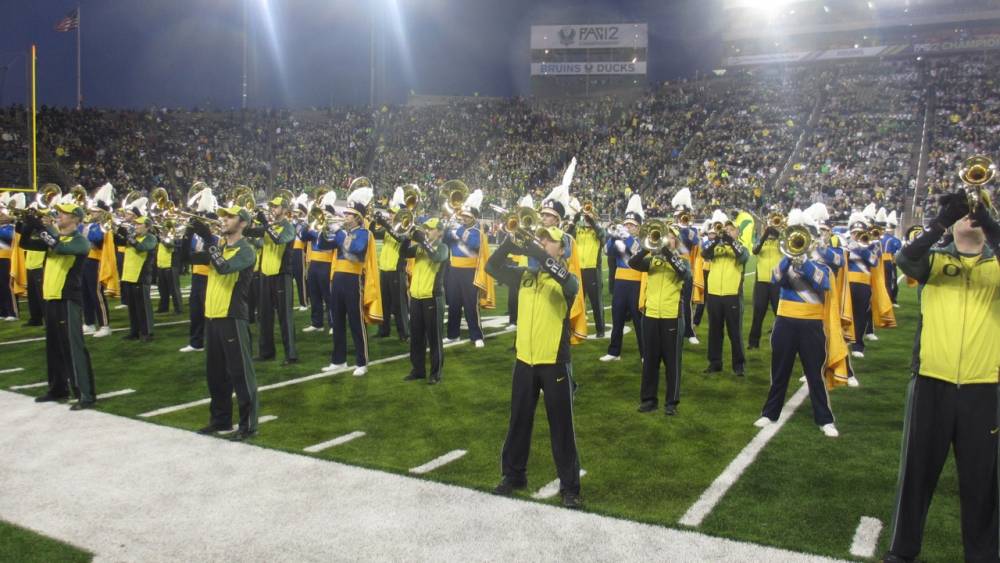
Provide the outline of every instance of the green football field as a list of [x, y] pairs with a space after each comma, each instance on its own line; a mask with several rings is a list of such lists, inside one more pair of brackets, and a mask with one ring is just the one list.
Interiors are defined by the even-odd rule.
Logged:
[[[446, 348], [443, 385], [402, 381], [409, 370], [406, 345], [394, 338], [370, 339], [370, 356], [375, 362], [366, 377], [320, 373], [330, 360], [331, 338], [326, 332], [302, 334], [309, 313], [296, 312], [300, 364], [281, 368], [280, 360], [256, 364], [258, 385], [289, 384], [260, 392], [261, 415], [270, 417], [247, 447], [267, 447], [400, 474], [454, 450], [468, 451], [463, 457], [419, 477], [486, 491], [499, 482], [499, 457], [508, 419], [513, 333], [503, 332], [501, 319], [487, 318], [505, 313], [506, 288], [498, 286], [498, 308], [483, 314], [489, 336], [484, 350], [465, 342]], [[883, 525], [876, 556], [885, 550], [895, 489], [905, 389], [917, 310], [915, 290], [903, 287], [897, 312], [899, 328], [879, 331], [880, 340], [869, 344], [866, 358], [854, 363], [862, 387], [836, 389], [830, 396], [841, 437], [825, 438], [814, 424], [808, 399], [801, 405], [696, 529], [702, 533], [841, 558], [851, 558], [850, 547], [861, 517], [877, 518]], [[728, 345], [724, 351], [725, 373], [705, 376], [707, 325], [699, 327], [700, 345], [685, 344], [679, 416], [637, 412], [640, 368], [634, 333], [626, 334], [622, 362], [598, 363], [608, 341], [589, 340], [573, 348], [574, 375], [580, 385], [574, 405], [577, 441], [583, 470], [582, 493], [589, 511], [663, 526], [685, 528], [678, 520], [759, 432], [754, 426], [769, 386], [769, 348], [748, 352], [747, 377], [739, 379], [730, 373]], [[151, 343], [122, 342], [120, 331], [105, 339], [87, 338], [99, 393], [131, 389], [135, 391], [98, 402], [104, 412], [195, 431], [209, 420], [206, 403], [149, 416], [150, 412], [207, 398], [203, 354], [176, 352], [187, 343], [187, 315], [157, 314], [155, 338]], [[948, 461], [930, 512], [922, 558], [929, 561], [952, 561], [962, 558], [955, 463]], [[2, 389], [45, 381], [43, 330], [0, 322], [1, 369], [24, 369], [0, 374]], [[555, 478], [544, 406], [537, 410], [528, 492], [519, 493], [526, 502], [558, 502], [532, 500], [531, 493]], [[304, 448], [356, 431], [366, 435], [315, 454], [304, 453]], [[749, 331], [751, 286], [747, 277], [744, 339]], [[126, 327], [125, 310], [114, 310], [113, 328]], [[30, 397], [44, 393], [44, 386], [18, 389]], [[795, 374], [788, 397], [800, 387]], [[765, 332], [774, 319], [768, 315]]]

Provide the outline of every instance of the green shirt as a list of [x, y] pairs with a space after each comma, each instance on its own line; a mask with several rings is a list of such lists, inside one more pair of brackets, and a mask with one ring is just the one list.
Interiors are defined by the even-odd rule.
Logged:
[[205, 317], [210, 319], [215, 318], [226, 318], [249, 319], [247, 304], [248, 290], [256, 259], [256, 254], [251, 244], [244, 238], [229, 247], [222, 241], [219, 247], [223, 261], [219, 264], [212, 263], [208, 251], [192, 254], [192, 263], [210, 264], [210, 268], [207, 277], [207, 283], [205, 307]]

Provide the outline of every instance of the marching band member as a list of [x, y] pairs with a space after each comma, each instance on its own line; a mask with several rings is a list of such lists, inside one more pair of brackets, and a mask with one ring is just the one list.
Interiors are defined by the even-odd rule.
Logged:
[[162, 313], [169, 313], [171, 301], [172, 301], [175, 314], [183, 313], [179, 274], [180, 266], [178, 248], [181, 241], [174, 239], [174, 233], [165, 229], [166, 232], [159, 233], [160, 236], [156, 250], [156, 267], [157, 273], [156, 278], [160, 301], [157, 312]]
[[256, 435], [259, 408], [255, 369], [252, 361], [247, 308], [249, 283], [255, 262], [255, 251], [243, 236], [244, 229], [250, 224], [251, 218], [247, 210], [238, 206], [217, 209], [222, 225], [221, 237], [214, 236], [206, 222], [195, 220], [189, 226], [204, 244], [203, 249], [193, 253], [190, 258], [193, 264], [208, 266], [204, 313], [205, 319], [206, 379], [211, 398], [209, 423], [197, 432], [205, 434], [230, 431], [232, 427], [232, 396], [235, 390], [237, 399], [239, 418], [238, 428], [232, 439], [240, 442]]
[[595, 324], [596, 338], [603, 339], [606, 335], [606, 328], [604, 315], [602, 274], [601, 269], [601, 256], [606, 237], [606, 231], [599, 223], [593, 209], [588, 211], [581, 209], [581, 204], [571, 206], [577, 210], [568, 233], [575, 240], [578, 251], [581, 269], [582, 295], [589, 301]]
[[[113, 235], [109, 236], [104, 230], [105, 226], [96, 221], [85, 224], [84, 233], [92, 247], [83, 268], [83, 297], [85, 325], [89, 325], [94, 338], [108, 337], [111, 333], [109, 312], [106, 291], [116, 296], [121, 292], [113, 239]], [[96, 190], [91, 201], [94, 209], [110, 213], [114, 204], [114, 188], [109, 182]], [[104, 245], [107, 238], [108, 244]]]
[[[29, 315], [29, 319], [23, 326], [27, 327], [38, 326], [43, 326], [43, 320], [45, 316], [45, 302], [43, 296], [43, 285], [44, 269], [47, 252], [43, 250], [31, 249], [23, 245], [21, 246], [25, 251], [24, 263], [27, 285], [26, 290]], [[37, 204], [33, 203], [28, 207], [37, 208]]]
[[[569, 194], [569, 187], [575, 173], [576, 159], [574, 156], [565, 171], [561, 183], [550, 191], [549, 195], [543, 200], [539, 214], [539, 220], [542, 227], [560, 227], [568, 212], [575, 215], [580, 209], [572, 207], [573, 201]], [[586, 339], [588, 330], [585, 304], [583, 291], [579, 291], [571, 308], [570, 316], [571, 344], [577, 344]], [[574, 238], [568, 232], [564, 231], [564, 257], [570, 270], [578, 279], [582, 279], [579, 251]], [[534, 266], [531, 263], [533, 259], [529, 257], [529, 268]]]
[[47, 256], [42, 283], [42, 294], [45, 300], [46, 354], [48, 377], [48, 392], [34, 400], [38, 402], [59, 401], [68, 398], [70, 389], [79, 400], [70, 410], [92, 409], [97, 400], [90, 357], [85, 345], [82, 329], [82, 270], [90, 249], [87, 239], [77, 231], [84, 216], [84, 210], [72, 201], [53, 205], [56, 215], [54, 219], [42, 219], [35, 215], [29, 215], [23, 222], [21, 244], [26, 250], [41, 252]]
[[[829, 269], [813, 246], [804, 242], [802, 253], [794, 257], [784, 256], [773, 270], [773, 282], [780, 287], [780, 299], [771, 339], [771, 385], [759, 419], [754, 424], [762, 428], [778, 420], [785, 400], [789, 381], [797, 356], [801, 362], [809, 390], [815, 422], [827, 437], [838, 437], [824, 379], [827, 344], [825, 322], [825, 302], [831, 286]], [[808, 232], [808, 236], [798, 235], [804, 239], [811, 237], [814, 241], [819, 235], [819, 231], [809, 215], [798, 209], [792, 209], [787, 219], [788, 227], [800, 227]]]
[[[446, 298], [448, 309], [447, 334], [444, 343], [456, 342], [460, 339], [461, 318], [464, 311], [470, 339], [478, 349], [485, 346], [480, 320], [480, 293], [484, 291], [488, 294], [490, 289], [483, 287], [480, 272], [489, 256], [488, 242], [477, 223], [483, 196], [482, 191], [477, 189], [467, 198], [458, 215], [461, 225], [445, 229], [444, 240], [449, 246], [451, 255], [449, 268], [446, 275]], [[486, 277], [486, 282], [492, 287], [492, 280]], [[481, 282], [478, 286], [477, 279]]]
[[714, 373], [722, 371], [723, 328], [729, 336], [731, 351], [733, 372], [738, 376], [743, 377], [745, 360], [742, 337], [742, 288], [745, 264], [749, 257], [749, 253], [739, 240], [737, 229], [723, 212], [716, 210], [712, 218], [713, 223], [721, 223], [723, 227], [720, 235], [710, 241], [703, 251], [704, 257], [713, 262], [707, 284], [706, 306], [708, 311], [709, 325], [708, 366], [704, 373]]
[[850, 238], [846, 246], [849, 253], [848, 272], [853, 308], [853, 318], [855, 330], [854, 341], [852, 345], [852, 357], [863, 358], [865, 349], [864, 336], [872, 320], [871, 302], [872, 298], [871, 271], [880, 261], [881, 253], [878, 241], [868, 241], [869, 226], [863, 213], [852, 213], [848, 221], [849, 225]]
[[[570, 332], [569, 314], [579, 288], [579, 280], [569, 271], [564, 257], [564, 234], [558, 227], [538, 228], [535, 239], [520, 250], [509, 237], [488, 261], [486, 268], [489, 274], [509, 286], [519, 287], [516, 357], [512, 380], [510, 421], [501, 456], [502, 481], [494, 489], [494, 494], [509, 496], [517, 489], [527, 488], [527, 467], [534, 418], [539, 392], [543, 390], [550, 431], [553, 456], [560, 482], [560, 490], [564, 507], [581, 508], [583, 503], [580, 497], [580, 465], [575, 439], [572, 404], [573, 398], [570, 368]], [[521, 252], [535, 259], [538, 270], [507, 265], [507, 257], [514, 252]]]
[[[941, 197], [939, 214], [923, 233], [895, 255], [900, 270], [921, 283], [920, 304], [921, 319], [915, 339], [912, 373], [907, 392], [900, 470], [887, 561], [914, 561], [920, 553], [927, 512], [949, 451], [954, 450], [959, 484], [962, 539], [966, 561], [996, 561], [998, 557], [997, 427], [999, 347], [995, 344], [1000, 325], [1000, 227], [982, 203], [970, 212], [966, 194], [961, 190]], [[945, 248], [931, 248], [951, 227], [954, 241]]]
[[[448, 259], [448, 247], [442, 241], [444, 225], [439, 218], [429, 218], [413, 231], [412, 239], [404, 237], [401, 242], [401, 254], [403, 258], [414, 258], [413, 279], [409, 286], [409, 294], [411, 299], [410, 332], [410, 351], [411, 371], [404, 379], [408, 381], [427, 378], [429, 385], [437, 384], [441, 381], [444, 359], [444, 351], [441, 340], [444, 314], [443, 282], [444, 272], [443, 266]], [[430, 372], [428, 376], [425, 364], [425, 353], [430, 347]]]
[[629, 259], [641, 248], [636, 236], [644, 217], [640, 194], [633, 194], [628, 201], [622, 228], [609, 233], [609, 239], [606, 246], [606, 251], [609, 257], [614, 257], [616, 262], [615, 279], [612, 297], [612, 331], [607, 354], [600, 358], [601, 362], [620, 361], [625, 324], [626, 320], [631, 319], [635, 330], [640, 359], [643, 357], [642, 316], [639, 307], [642, 273], [629, 267]]
[[260, 283], [258, 298], [259, 327], [258, 361], [273, 360], [276, 354], [274, 338], [274, 317], [277, 312], [285, 359], [282, 365], [298, 363], [293, 312], [293, 292], [292, 263], [294, 259], [291, 244], [296, 237], [296, 231], [286, 215], [291, 203], [286, 192], [271, 199], [268, 203], [270, 216], [262, 210], [257, 212], [257, 220], [252, 227], [244, 229], [244, 236], [262, 240], [259, 263]]
[[306, 243], [298, 236], [301, 232], [305, 225], [304, 218], [308, 212], [308, 194], [302, 193], [293, 200], [291, 206], [292, 210], [291, 224], [296, 234], [291, 247], [291, 274], [298, 297], [299, 311], [305, 311], [309, 309], [305, 282], [306, 260]]
[[157, 245], [157, 237], [149, 232], [150, 226], [149, 218], [143, 215], [147, 199], [143, 197], [138, 199], [130, 210], [134, 217], [129, 226], [125, 225], [120, 226], [114, 236], [116, 245], [125, 247], [125, 255], [121, 277], [123, 293], [127, 294], [126, 303], [128, 308], [130, 331], [122, 340], [141, 340], [145, 342], [151, 341], [153, 337], [153, 316], [150, 292], [154, 262], [154, 251]]
[[894, 259], [896, 254], [901, 248], [902, 244], [899, 238], [895, 237], [895, 232], [898, 225], [898, 221], [896, 211], [894, 210], [887, 215], [885, 223], [886, 227], [881, 241], [883, 253], [881, 257], [885, 275], [885, 284], [893, 306], [899, 308], [897, 301], [898, 293], [898, 287], [896, 263]]
[[779, 248], [779, 240], [781, 233], [777, 227], [768, 224], [764, 229], [761, 236], [754, 246], [752, 253], [757, 256], [755, 281], [753, 293], [753, 314], [747, 349], [759, 349], [763, 323], [769, 306], [775, 315], [779, 304], [779, 289], [777, 284], [772, 282], [772, 274], [774, 269], [782, 259], [782, 254]]
[[325, 369], [332, 370], [345, 368], [347, 353], [345, 324], [349, 325], [353, 341], [357, 365], [352, 375], [361, 377], [367, 373], [368, 356], [366, 323], [376, 323], [382, 320], [379, 281], [375, 256], [375, 244], [370, 232], [364, 225], [367, 208], [374, 196], [373, 188], [367, 178], [362, 177], [352, 181], [351, 190], [347, 198], [348, 207], [343, 211], [343, 226], [334, 225], [335, 231], [321, 241], [320, 249], [336, 250], [336, 262], [331, 282], [331, 294], [333, 309], [333, 348], [330, 365]]
[[666, 243], [653, 253], [644, 247], [629, 259], [629, 268], [648, 274], [644, 296], [642, 325], [643, 345], [643, 362], [639, 412], [648, 412], [656, 410], [660, 363], [664, 365], [666, 370], [665, 415], [676, 415], [679, 401], [682, 345], [685, 331], [683, 326], [684, 320], [681, 308], [684, 288], [689, 286], [691, 279], [690, 265], [685, 257], [679, 254], [680, 243], [677, 234], [671, 228], [662, 234]]
[[[704, 256], [704, 249], [716, 238], [716, 234], [712, 227], [712, 221], [709, 217], [702, 226], [702, 232], [704, 236], [698, 239], [700, 246], [698, 259], [693, 270], [693, 286], [692, 301], [695, 306], [692, 320], [695, 328], [700, 326], [705, 311], [709, 277], [711, 268], [711, 260]], [[695, 345], [699, 342], [691, 342]]]
[[679, 225], [679, 245], [677, 251], [688, 263], [692, 277], [686, 281], [682, 292], [681, 303], [681, 314], [683, 318], [684, 336], [692, 344], [696, 345], [700, 343], [694, 330], [693, 317], [693, 305], [695, 280], [693, 276], [696, 262], [700, 261], [700, 254], [701, 246], [697, 228], [690, 223], [693, 213], [693, 202], [691, 193], [689, 188], [682, 188], [674, 196], [670, 202], [674, 210], [675, 224]]
[[[311, 325], [304, 327], [303, 332], [322, 331], [324, 325], [329, 326], [331, 336], [333, 329], [333, 309], [330, 288], [335, 251], [322, 249], [322, 234], [317, 232], [308, 225], [298, 234], [302, 241], [307, 244], [306, 255], [308, 266], [306, 279], [311, 311]], [[312, 201], [312, 207], [327, 210], [332, 213], [336, 203], [336, 194], [333, 190], [324, 192], [317, 201]]]
[[[10, 212], [13, 207], [11, 200], [12, 195], [8, 193], [1, 193], [0, 198], [0, 320], [7, 321], [16, 321], [18, 317], [17, 299], [13, 292], [13, 285], [9, 283], [12, 274], [11, 263], [12, 249], [14, 242], [14, 219]], [[22, 202], [25, 196], [21, 195]]]
[[[404, 341], [408, 339], [409, 327], [409, 305], [407, 297], [407, 262], [400, 250], [402, 241], [400, 236], [394, 233], [389, 219], [380, 213], [376, 213], [375, 221], [382, 227], [384, 234], [378, 261], [383, 308], [383, 320], [375, 337], [382, 338], [390, 336], [391, 317], [395, 317], [398, 338]], [[404, 207], [404, 187], [397, 187], [389, 203], [390, 212], [395, 213]]]
[[[207, 247], [205, 240], [189, 227], [185, 232], [181, 247], [183, 259], [191, 263], [191, 283], [188, 308], [190, 323], [188, 344], [178, 351], [185, 353], [204, 350], [205, 312], [208, 277], [212, 267], [204, 263], [195, 263], [190, 259], [196, 254], [205, 252]], [[196, 213], [210, 220], [217, 220], [216, 210], [218, 206], [217, 198], [213, 194], [211, 189], [206, 186], [192, 197], [187, 205]]]
[[[520, 288], [517, 286], [508, 286], [508, 297], [507, 301], [508, 321], [509, 328], [516, 328], [517, 320], [517, 311], [518, 305], [517, 298]], [[528, 263], [527, 256], [516, 254], [512, 254], [508, 256], [508, 265], [526, 267]], [[528, 193], [518, 202], [518, 207], [523, 207], [534, 208], [532, 195]], [[503, 228], [497, 242], [502, 243], [508, 238], [514, 236]]]

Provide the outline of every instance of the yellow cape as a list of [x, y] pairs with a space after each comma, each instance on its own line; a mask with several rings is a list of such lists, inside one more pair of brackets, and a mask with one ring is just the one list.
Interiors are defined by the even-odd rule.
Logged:
[[692, 289], [692, 304], [703, 304], [705, 300], [704, 268], [705, 262], [700, 250], [700, 245], [695, 252], [695, 256], [692, 260], [693, 286]]
[[380, 278], [375, 249], [375, 240], [370, 230], [368, 230], [369, 238], [362, 274], [364, 282], [363, 295], [363, 307], [364, 323], [369, 324], [380, 324], [383, 319], [383, 312], [381, 300]]
[[568, 262], [568, 268], [571, 273], [576, 276], [580, 285], [579, 290], [576, 295], [570, 311], [570, 325], [571, 331], [570, 344], [578, 344], [587, 338], [588, 330], [587, 319], [582, 282], [582, 269], [580, 263], [579, 253], [575, 239], [569, 236], [571, 243], [571, 253]]
[[844, 337], [842, 296], [845, 276], [841, 271], [836, 276], [831, 277], [831, 287], [826, 293], [826, 297], [824, 301], [824, 313], [823, 320], [826, 339], [826, 364], [824, 368], [824, 379], [828, 390], [836, 387], [846, 385], [849, 376], [848, 361], [848, 348]]
[[98, 275], [98, 283], [104, 286], [107, 296], [114, 297], [120, 295], [120, 283], [119, 274], [117, 269], [116, 250], [113, 241], [110, 237], [112, 233], [106, 233], [104, 242], [102, 247]]
[[16, 296], [23, 296], [27, 295], [27, 278], [25, 264], [25, 251], [19, 246], [20, 234], [15, 232], [13, 238], [13, 243], [11, 248], [10, 269], [10, 279], [9, 281], [12, 293]]
[[479, 306], [486, 309], [494, 309], [496, 305], [495, 286], [495, 280], [485, 272], [486, 263], [490, 256], [489, 242], [485, 234], [481, 232], [481, 242], [480, 247], [474, 280], [474, 284], [479, 290]]
[[884, 261], [880, 260], [876, 266], [871, 270], [871, 306], [873, 327], [882, 328], [892, 328], [896, 327], [896, 322], [892, 303], [888, 291], [885, 278], [885, 270]]

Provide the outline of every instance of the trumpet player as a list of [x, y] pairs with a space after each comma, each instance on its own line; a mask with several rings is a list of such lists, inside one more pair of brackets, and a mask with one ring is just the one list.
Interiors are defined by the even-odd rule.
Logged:
[[[15, 205], [11, 203], [12, 194], [2, 193], [0, 197], [0, 321], [16, 321], [18, 317], [17, 299], [14, 294], [12, 284], [8, 283], [12, 275], [11, 269], [14, 240], [14, 218], [9, 210]], [[22, 194], [20, 198], [23, 202], [24, 197]]]
[[315, 195], [310, 212], [310, 222], [298, 235], [306, 245], [306, 258], [308, 265], [306, 279], [311, 312], [309, 325], [303, 328], [303, 332], [308, 333], [324, 330], [324, 326], [328, 326], [332, 336], [333, 324], [333, 310], [331, 292], [332, 264], [335, 260], [335, 251], [321, 248], [325, 233], [320, 231], [327, 227], [325, 219], [320, 225], [315, 219], [333, 215], [336, 202], [336, 192], [319, 190]]
[[[428, 384], [436, 384], [441, 381], [444, 359], [442, 336], [444, 312], [443, 266], [448, 259], [448, 247], [442, 241], [444, 226], [439, 218], [429, 218], [413, 232], [412, 239], [404, 238], [400, 241], [402, 258], [414, 258], [412, 282], [409, 287], [412, 312], [410, 316], [410, 351], [411, 371], [404, 379], [409, 381], [427, 378]], [[430, 348], [430, 373], [425, 366], [425, 353]]]
[[696, 263], [700, 260], [701, 248], [700, 239], [697, 228], [692, 225], [693, 199], [689, 188], [681, 188], [670, 201], [674, 211], [675, 224], [679, 226], [679, 245], [677, 250], [688, 262], [692, 276], [685, 284], [682, 292], [681, 305], [681, 314], [683, 318], [684, 337], [688, 339], [689, 343], [696, 345], [700, 343], [694, 330], [693, 316], [694, 280], [693, 275]]
[[883, 252], [881, 258], [883, 265], [885, 277], [885, 282], [889, 296], [894, 307], [899, 307], [897, 300], [898, 292], [897, 270], [895, 259], [895, 255], [902, 248], [902, 243], [899, 238], [895, 236], [895, 232], [898, 226], [898, 219], [895, 209], [886, 216], [884, 233], [880, 241]]
[[820, 233], [809, 215], [798, 209], [792, 209], [787, 220], [788, 228], [782, 242], [785, 255], [773, 271], [773, 280], [780, 288], [780, 299], [771, 339], [771, 385], [759, 419], [754, 424], [762, 428], [777, 421], [785, 401], [789, 381], [797, 356], [801, 362], [809, 391], [815, 422], [827, 437], [838, 437], [824, 379], [824, 370], [827, 358], [827, 330], [825, 324], [825, 302], [831, 286], [831, 272], [816, 251], [814, 242]]
[[[409, 303], [407, 297], [407, 275], [406, 270], [407, 262], [401, 251], [401, 246], [406, 239], [405, 233], [396, 233], [389, 218], [382, 213], [376, 212], [375, 220], [384, 232], [383, 241], [378, 260], [382, 303], [384, 308], [383, 313], [383, 320], [375, 337], [382, 338], [390, 336], [391, 317], [395, 317], [397, 333], [400, 340], [405, 341], [409, 339]], [[397, 187], [389, 203], [390, 211], [396, 213], [405, 208], [403, 203], [404, 191], [403, 187]]]
[[283, 366], [298, 363], [293, 312], [293, 254], [291, 246], [296, 237], [296, 231], [286, 216], [291, 203], [289, 192], [285, 191], [268, 201], [268, 213], [260, 210], [253, 226], [244, 230], [244, 236], [261, 240], [259, 267], [258, 309], [259, 313], [259, 340], [257, 361], [267, 361], [275, 359], [274, 320], [277, 313], [284, 354]]
[[[208, 276], [211, 270], [210, 265], [203, 263], [195, 263], [192, 258], [197, 254], [205, 252], [208, 247], [208, 242], [195, 232], [194, 225], [198, 220], [190, 222], [184, 233], [184, 237], [181, 244], [182, 260], [191, 264], [191, 283], [188, 307], [190, 323], [188, 344], [178, 350], [183, 353], [204, 351], [205, 312]], [[206, 186], [189, 198], [188, 205], [196, 215], [215, 222], [218, 218], [215, 212], [217, 208], [217, 200], [211, 189]]]
[[616, 264], [612, 300], [612, 329], [609, 346], [605, 355], [599, 358], [601, 362], [620, 361], [625, 326], [625, 322], [631, 318], [635, 330], [640, 359], [643, 357], [642, 316], [639, 307], [639, 301], [642, 273], [629, 267], [629, 260], [641, 247], [637, 235], [644, 216], [640, 194], [633, 194], [628, 201], [622, 227], [609, 233], [606, 251], [609, 258], [614, 258]]
[[303, 241], [300, 235], [306, 226], [305, 218], [308, 213], [308, 194], [302, 193], [293, 200], [289, 218], [296, 235], [291, 247], [291, 273], [299, 304], [298, 311], [308, 311], [309, 305], [305, 277], [307, 264], [306, 259], [307, 242]]
[[849, 219], [850, 238], [846, 246], [849, 253], [848, 266], [848, 279], [850, 286], [855, 334], [855, 340], [852, 344], [852, 357], [863, 358], [865, 349], [864, 338], [872, 321], [872, 269], [877, 266], [881, 258], [881, 251], [878, 241], [871, 240], [867, 219], [861, 213], [852, 213]]
[[448, 310], [447, 333], [444, 343], [457, 342], [460, 337], [461, 321], [463, 310], [469, 333], [469, 338], [478, 349], [485, 346], [484, 337], [480, 322], [479, 301], [480, 288], [476, 284], [478, 271], [481, 267], [481, 255], [488, 256], [488, 241], [482, 234], [478, 221], [483, 194], [480, 190], [475, 190], [466, 200], [458, 214], [459, 225], [445, 230], [444, 239], [450, 250], [450, 262], [446, 277], [446, 298]]
[[84, 209], [74, 203], [59, 203], [52, 206], [56, 212], [54, 219], [45, 222], [36, 215], [28, 215], [22, 224], [21, 245], [27, 250], [45, 253], [47, 265], [45, 269], [42, 289], [45, 300], [46, 352], [48, 379], [48, 391], [34, 400], [41, 402], [59, 401], [68, 398], [71, 390], [79, 400], [70, 410], [92, 409], [96, 401], [94, 377], [89, 354], [83, 338], [81, 307], [82, 268], [90, 247], [78, 228], [84, 216]]
[[[961, 190], [940, 197], [938, 214], [920, 235], [906, 245], [896, 256], [901, 271], [921, 283], [921, 320], [915, 339], [911, 378], [908, 384], [899, 476], [887, 561], [915, 561], [920, 552], [925, 524], [939, 476], [950, 451], [954, 451], [960, 492], [961, 534], [966, 561], [996, 561], [998, 557], [997, 422], [998, 366], [1000, 362], [1000, 348], [995, 343], [1000, 324], [1000, 227], [985, 205], [979, 203], [970, 208], [968, 196]], [[934, 246], [949, 228], [954, 242], [943, 248]]]
[[595, 324], [596, 338], [603, 339], [606, 335], [603, 300], [603, 289], [601, 265], [602, 251], [607, 235], [605, 229], [599, 224], [593, 208], [593, 203], [588, 201], [583, 203], [577, 211], [567, 234], [574, 238], [579, 255], [584, 296], [589, 301]]
[[128, 309], [130, 330], [123, 340], [140, 340], [147, 343], [153, 339], [153, 314], [150, 293], [157, 241], [157, 237], [149, 231], [150, 225], [149, 218], [138, 213], [138, 208], [133, 213], [137, 215], [130, 223], [121, 225], [114, 235], [116, 244], [125, 247], [123, 266], [121, 276], [123, 293], [127, 294], [126, 304]]
[[651, 412], [657, 408], [659, 373], [661, 362], [666, 370], [665, 415], [676, 415], [680, 396], [680, 384], [682, 344], [684, 336], [684, 320], [681, 307], [684, 289], [691, 281], [690, 263], [679, 252], [680, 245], [677, 233], [662, 223], [653, 228], [647, 222], [647, 229], [659, 228], [659, 235], [649, 234], [645, 240], [659, 239], [659, 249], [645, 242], [639, 251], [629, 259], [629, 268], [648, 274], [643, 306], [642, 331], [644, 342], [639, 412]]
[[777, 284], [773, 283], [773, 270], [781, 260], [782, 254], [779, 245], [780, 229], [784, 221], [780, 213], [774, 212], [770, 217], [760, 237], [753, 247], [752, 253], [757, 257], [755, 281], [753, 293], [753, 314], [747, 349], [759, 349], [763, 324], [768, 308], [776, 315], [779, 302], [779, 289]]
[[181, 241], [175, 237], [173, 222], [165, 222], [159, 234], [160, 236], [156, 250], [156, 260], [157, 284], [160, 300], [157, 312], [162, 313], [169, 313], [171, 301], [176, 314], [183, 313], [179, 279], [180, 269], [180, 253], [178, 252]]
[[742, 337], [742, 287], [744, 276], [744, 268], [749, 256], [747, 249], [740, 243], [736, 226], [731, 223], [725, 213], [716, 209], [712, 218], [713, 224], [718, 225], [719, 234], [704, 248], [704, 257], [712, 262], [707, 285], [706, 307], [708, 312], [709, 322], [708, 365], [704, 373], [722, 372], [723, 329], [728, 334], [731, 350], [733, 372], [737, 376], [744, 377], [745, 359]]
[[[112, 234], [108, 234], [105, 229], [110, 229], [112, 225], [109, 219], [114, 201], [113, 185], [106, 183], [95, 191], [92, 201], [92, 213], [88, 214], [91, 220], [84, 225], [84, 234], [92, 246], [83, 269], [83, 295], [85, 334], [90, 333], [96, 338], [110, 336], [111, 330], [106, 291], [111, 291], [115, 294], [120, 294], [119, 277]], [[101, 223], [102, 218], [107, 224]]]

